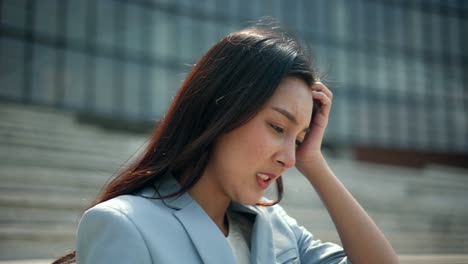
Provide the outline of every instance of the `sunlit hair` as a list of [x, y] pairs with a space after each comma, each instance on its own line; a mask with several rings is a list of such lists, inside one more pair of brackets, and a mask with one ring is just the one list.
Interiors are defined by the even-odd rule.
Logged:
[[[124, 194], [135, 194], [145, 187], [151, 186], [157, 190], [162, 182], [173, 176], [181, 183], [181, 189], [162, 198], [180, 195], [191, 189], [200, 179], [209, 160], [214, 144], [219, 136], [241, 126], [252, 118], [273, 94], [281, 80], [290, 75], [301, 79], [310, 87], [316, 80], [316, 75], [312, 69], [309, 57], [304, 51], [298, 41], [278, 29], [259, 27], [250, 27], [240, 31], [230, 34], [219, 41], [195, 64], [178, 91], [166, 114], [152, 134], [146, 147], [142, 154], [110, 181], [105, 186], [93, 205], [100, 203]], [[261, 205], [272, 205], [278, 203], [283, 195], [283, 186], [281, 177], [276, 180], [278, 197], [276, 201], [269, 203], [257, 203]], [[74, 259], [74, 252], [54, 262], [65, 263], [66, 258]]]

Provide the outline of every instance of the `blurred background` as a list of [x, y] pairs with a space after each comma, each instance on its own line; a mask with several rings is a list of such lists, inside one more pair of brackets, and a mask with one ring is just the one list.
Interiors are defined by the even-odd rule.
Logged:
[[[334, 92], [334, 103], [323, 149], [332, 169], [384, 231], [404, 263], [468, 263], [468, 42], [468, 2], [461, 0], [314, 0], [236, 0], [0, 0], [0, 260], [21, 260], [31, 264], [33, 259], [52, 259], [74, 248], [74, 238], [79, 215], [93, 200], [103, 184], [142, 146], [161, 117], [193, 64], [215, 43], [225, 35], [254, 23], [264, 16], [273, 17], [309, 45], [324, 83]], [[339, 243], [339, 238], [325, 209], [306, 180], [294, 170], [284, 176], [286, 188], [283, 204], [287, 211], [320, 239]]]

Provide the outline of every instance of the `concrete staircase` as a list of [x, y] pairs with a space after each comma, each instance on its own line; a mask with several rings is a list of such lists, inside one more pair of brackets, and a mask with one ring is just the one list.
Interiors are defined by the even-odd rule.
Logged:
[[[143, 145], [146, 138], [131, 134], [106, 131], [95, 126], [78, 123], [72, 113], [65, 113], [41, 107], [24, 106], [2, 103], [0, 110], [0, 260], [50, 259], [60, 255], [74, 247], [74, 236], [80, 213], [92, 202], [101, 187], [123, 163]], [[468, 263], [468, 171], [434, 166], [422, 170], [358, 163], [348, 159], [330, 158], [328, 160], [336, 174], [375, 220], [386, 234], [399, 254], [409, 254], [402, 263], [437, 263], [428, 261], [429, 256], [436, 254], [436, 259], [443, 259], [438, 263]], [[284, 175], [285, 187], [285, 198], [282, 203], [286, 210], [320, 239], [327, 241], [340, 242], [328, 214], [310, 185], [296, 170]]]
[[74, 236], [80, 213], [93, 201], [101, 187], [144, 142], [144, 138], [129, 134], [105, 131], [95, 126], [77, 123], [73, 113], [56, 112], [55, 110], [39, 107], [2, 104], [0, 108], [0, 224], [0, 260], [13, 259], [52, 258], [72, 249], [74, 245]]
[[[338, 160], [328, 159], [330, 165], [343, 183], [367, 211], [387, 236], [399, 254], [468, 254], [468, 172], [464, 170], [434, 166], [422, 170], [392, 167], [372, 164], [358, 163], [347, 160]], [[339, 243], [339, 239], [332, 222], [319, 198], [311, 188], [309, 183], [296, 171], [291, 171], [284, 179], [286, 187], [283, 205], [285, 209], [318, 238]]]

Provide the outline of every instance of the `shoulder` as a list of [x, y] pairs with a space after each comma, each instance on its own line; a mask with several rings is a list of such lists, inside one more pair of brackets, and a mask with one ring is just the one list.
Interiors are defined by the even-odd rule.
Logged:
[[[76, 244], [77, 258], [82, 263], [151, 263], [151, 259], [156, 249], [160, 250], [165, 248], [163, 242], [168, 241], [160, 238], [169, 236], [169, 233], [176, 234], [182, 233], [181, 229], [174, 220], [173, 211], [175, 210], [166, 206], [163, 201], [155, 199], [134, 195], [122, 195], [96, 205], [86, 211], [81, 218], [78, 228]], [[159, 224], [154, 224], [156, 220]]]
[[137, 195], [122, 195], [96, 205], [86, 211], [83, 216], [82, 220], [88, 217], [94, 216], [93, 218], [105, 217], [106, 218], [112, 217], [117, 218], [125, 218], [137, 226], [148, 224], [144, 222], [157, 218], [162, 220], [165, 217], [172, 217], [172, 212], [175, 210], [165, 205], [164, 202], [158, 199], [150, 198]]
[[142, 213], [146, 209], [149, 207], [154, 208], [159, 208], [163, 209], [163, 205], [160, 200], [152, 198], [140, 196], [141, 195], [122, 195], [101, 203], [89, 209], [92, 210], [115, 210], [120, 212], [126, 215], [130, 215]]
[[161, 201], [154, 199], [147, 198], [135, 195], [122, 195], [96, 205], [85, 211], [80, 221], [78, 231], [82, 233], [101, 227], [110, 228], [113, 226], [118, 228], [122, 228], [122, 226], [128, 226], [128, 228], [133, 228], [138, 231], [145, 226], [150, 225], [150, 223], [145, 223], [151, 219], [163, 219], [165, 215], [171, 215], [171, 209], [165, 207]]
[[[141, 201], [140, 198], [131, 196], [121, 196], [99, 204], [91, 208], [85, 212], [80, 221], [78, 228], [76, 244], [77, 259], [79, 263], [100, 263], [104, 262], [121, 263], [150, 263], [150, 253], [148, 249], [148, 242], [138, 221]], [[125, 250], [131, 247], [131, 252]]]

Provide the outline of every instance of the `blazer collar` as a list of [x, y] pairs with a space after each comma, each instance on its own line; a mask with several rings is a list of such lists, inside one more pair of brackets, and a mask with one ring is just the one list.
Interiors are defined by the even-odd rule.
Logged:
[[[230, 246], [223, 234], [201, 206], [192, 198], [187, 191], [179, 196], [168, 198], [162, 200], [167, 206], [176, 210], [173, 213], [185, 229], [197, 250], [204, 264], [205, 263], [214, 263], [235, 264], [235, 259]], [[232, 202], [229, 209], [232, 210], [256, 215], [252, 230], [251, 239], [251, 263], [275, 263], [275, 255], [272, 234], [272, 229], [269, 216], [265, 208], [249, 205], [243, 205], [238, 203]], [[141, 193], [142, 196], [151, 197], [159, 197], [171, 194], [177, 192], [182, 186], [172, 177], [163, 183], [157, 193], [153, 187], [146, 187]]]
[[197, 250], [204, 264], [205, 263], [216, 264], [220, 263], [235, 264], [235, 258], [229, 244], [223, 234], [212, 220], [194, 199], [193, 201], [180, 210], [174, 212], [174, 216], [178, 219], [185, 229]]
[[[182, 186], [178, 183], [176, 179], [172, 177], [168, 178], [168, 179], [161, 183], [161, 186], [156, 190], [154, 186], [149, 186], [143, 189], [140, 193], [141, 196], [146, 197], [150, 197], [150, 198], [167, 196], [175, 193], [180, 190]], [[189, 194], [186, 192], [177, 196], [161, 199], [163, 203], [167, 206], [176, 210], [180, 210], [190, 204], [193, 200]]]
[[255, 214], [255, 219], [252, 230], [251, 239], [251, 256], [250, 263], [276, 263], [271, 223], [269, 214], [267, 211], [267, 209], [259, 206], [247, 205], [243, 205], [238, 203], [232, 202], [230, 208], [232, 210], [247, 213]]
[[[233, 254], [230, 246], [223, 234], [212, 220], [206, 213], [202, 207], [192, 198], [188, 192], [186, 192], [178, 196], [162, 199], [161, 201], [167, 206], [174, 209], [173, 214], [181, 224], [186, 231], [198, 253], [203, 263], [212, 264], [217, 264], [221, 263], [230, 264], [236, 264], [235, 258]], [[162, 183], [160, 187], [157, 191], [151, 186], [146, 188], [139, 194], [145, 197], [159, 197], [172, 194], [180, 190], [181, 186], [172, 176], [171, 178]]]

